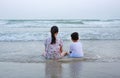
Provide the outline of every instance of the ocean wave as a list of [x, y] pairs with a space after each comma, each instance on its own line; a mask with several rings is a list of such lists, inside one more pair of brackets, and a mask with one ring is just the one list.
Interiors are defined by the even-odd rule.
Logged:
[[56, 23], [61, 24], [85, 24], [81, 21], [67, 21], [63, 20], [65, 21], [56, 21]]
[[69, 27], [74, 28], [118, 28], [116, 27], [120, 28], [120, 20], [118, 19], [109, 19], [105, 20], [93, 19], [71, 19], [67, 20], [69, 19], [65, 19], [61, 20], [63, 19], [58, 19], [54, 20], [50, 19], [47, 20], [43, 19], [40, 20], [40, 19], [36, 20], [0, 20], [0, 29], [1, 27], [8, 28], [38, 28], [51, 27], [52, 25], [56, 25], [62, 28], [68, 28], [66, 27], [71, 28]]
[[[5, 33], [0, 33], [0, 41], [33, 41], [40, 40], [44, 40], [51, 35], [49, 34], [51, 33], [45, 32], [21, 32], [23, 33], [19, 32], [3, 32]], [[108, 31], [110, 32], [102, 31], [97, 31], [93, 30], [95, 31], [88, 30], [90, 31], [82, 31], [78, 32], [80, 35], [80, 39], [91, 40], [104, 40], [104, 39], [108, 40], [112, 39], [119, 40], [120, 38], [120, 34], [119, 36], [120, 31], [119, 30], [113, 33], [114, 32]], [[70, 40], [70, 34], [73, 32], [68, 31], [70, 32], [59, 32], [59, 37], [60, 37], [64, 40]]]
[[120, 39], [120, 34], [119, 36], [120, 30], [120, 19], [109, 19], [105, 20], [93, 19], [40, 19], [36, 20], [0, 20], [0, 41], [28, 41], [39, 40], [43, 40], [50, 35], [48, 33], [51, 26], [56, 25], [60, 28], [60, 37], [64, 40], [70, 40], [70, 34], [74, 31], [79, 32], [80, 35], [80, 39], [89, 39], [87, 40], [98, 39], [100, 40], [105, 39]]
[[35, 33], [31, 32], [33, 33], [28, 32], [20, 33], [16, 33], [12, 32], [14, 33], [6, 32], [8, 33], [0, 33], [0, 41], [29, 41], [40, 40], [44, 40], [46, 36], [46, 34], [42, 33]]

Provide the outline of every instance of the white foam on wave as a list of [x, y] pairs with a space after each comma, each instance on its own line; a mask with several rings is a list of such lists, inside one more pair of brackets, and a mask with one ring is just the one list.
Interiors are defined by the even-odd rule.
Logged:
[[[19, 32], [14, 32], [10, 33], [12, 32], [6, 32], [8, 33], [2, 32], [4, 33], [0, 33], [0, 41], [29, 41], [40, 40], [44, 40], [51, 35], [49, 34], [51, 33], [45, 32], [21, 32], [23, 33]], [[100, 39], [98, 40], [107, 39], [120, 39], [120, 34], [119, 36], [120, 31], [119, 30], [117, 31], [111, 32], [113, 31], [106, 31], [102, 30], [104, 31], [89, 30], [90, 31], [82, 31], [78, 32], [80, 35], [80, 39], [89, 39], [87, 40], [91, 39], [89, 40], [95, 39], [93, 40], [98, 39], [96, 40]], [[68, 31], [70, 32], [59, 32], [59, 37], [60, 37], [64, 40], [70, 40], [70, 36], [72, 32]]]
[[120, 22], [119, 20], [113, 20], [115, 19], [111, 20], [99, 20], [95, 19], [97, 20], [93, 19], [91, 19], [87, 20], [89, 19], [84, 20], [80, 19], [76, 19], [66, 20], [68, 19], [64, 20], [66, 19], [62, 20], [56, 20], [58, 19], [54, 20], [0, 20], [0, 24], [1, 26], [4, 25], [4, 27], [8, 27], [15, 28], [13, 27], [20, 28], [30, 28], [28, 27], [32, 28], [37, 27], [37, 28], [44, 27], [49, 27], [53, 25], [58, 25], [60, 27], [64, 27], [62, 28], [67, 27], [78, 27], [85, 28], [83, 27], [90, 28], [97, 28], [98, 26], [98, 28], [102, 27], [103, 28], [104, 27], [120, 27], [120, 26], [119, 26]]
[[[120, 34], [119, 36], [120, 30], [120, 20], [86, 20], [75, 19], [73, 20], [0, 20], [0, 41], [22, 41], [39, 40], [44, 40], [51, 34], [48, 34], [48, 27], [49, 29], [52, 25], [56, 25], [61, 29], [59, 33], [60, 37], [62, 37], [63, 40], [70, 40], [70, 37], [71, 33], [76, 31], [77, 32], [80, 34], [80, 39], [111, 39], [120, 39]], [[83, 24], [80, 23], [83, 22]]]

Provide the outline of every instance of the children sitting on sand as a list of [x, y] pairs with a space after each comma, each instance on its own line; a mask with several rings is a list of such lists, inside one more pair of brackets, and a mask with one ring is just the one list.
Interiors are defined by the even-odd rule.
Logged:
[[62, 49], [63, 45], [63, 41], [59, 38], [57, 37], [58, 33], [58, 31], [59, 31], [57, 26], [53, 26], [52, 28], [51, 26], [51, 37], [46, 39], [45, 42], [45, 53], [42, 55], [44, 55], [46, 59], [59, 59], [65, 56], [66, 55], [70, 56], [68, 57], [74, 57], [72, 58], [77, 57], [75, 58], [79, 57], [83, 57], [84, 55], [82, 49], [82, 45], [79, 41], [79, 34], [76, 32], [75, 32], [71, 34], [71, 38], [73, 42], [70, 46], [70, 52], [69, 53], [65, 52], [64, 53]]

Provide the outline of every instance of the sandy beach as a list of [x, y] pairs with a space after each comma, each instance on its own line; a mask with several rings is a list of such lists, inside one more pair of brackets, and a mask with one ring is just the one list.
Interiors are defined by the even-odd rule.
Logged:
[[12, 63], [0, 62], [0, 78], [119, 78], [120, 76], [119, 71], [120, 73], [120, 67], [119, 69], [120, 63], [105, 63], [101, 62], [103, 63], [93, 62], [75, 62], [67, 63], [63, 63], [52, 61], [53, 62], [39, 63]]
[[[43, 41], [39, 41], [23, 42], [0, 42], [0, 78], [98, 78], [119, 78], [120, 76], [119, 71], [120, 73], [120, 67], [119, 69], [120, 63], [120, 44], [120, 40], [82, 40], [83, 48], [85, 54], [85, 58], [87, 58], [87, 60], [80, 60], [76, 61], [72, 60], [67, 62], [59, 61], [46, 60], [42, 57], [40, 56], [43, 51], [44, 53], [44, 45]], [[68, 41], [64, 41], [64, 51], [68, 51], [69, 45], [72, 42]], [[68, 57], [67, 59], [69, 59]]]

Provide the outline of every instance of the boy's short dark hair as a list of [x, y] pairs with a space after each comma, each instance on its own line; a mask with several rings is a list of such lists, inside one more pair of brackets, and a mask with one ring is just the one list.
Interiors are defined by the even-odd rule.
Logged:
[[77, 32], [73, 32], [71, 35], [71, 39], [74, 40], [78, 40], [79, 38], [79, 34]]

